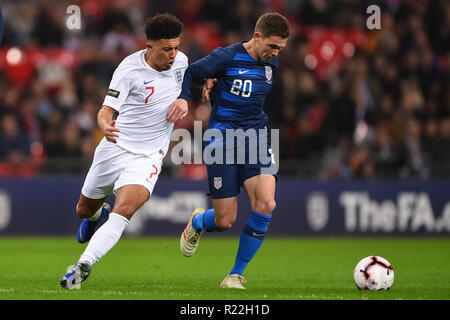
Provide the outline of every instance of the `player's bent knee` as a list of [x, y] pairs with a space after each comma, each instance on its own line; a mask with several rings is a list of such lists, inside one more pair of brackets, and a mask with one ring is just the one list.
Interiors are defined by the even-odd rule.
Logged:
[[276, 203], [275, 200], [271, 199], [273, 200], [259, 201], [257, 201], [253, 210], [264, 215], [270, 216], [276, 207]]

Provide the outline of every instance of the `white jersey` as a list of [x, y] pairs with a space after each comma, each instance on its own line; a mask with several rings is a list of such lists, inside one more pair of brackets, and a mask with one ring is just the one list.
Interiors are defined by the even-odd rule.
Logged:
[[[119, 129], [117, 141], [118, 146], [130, 152], [137, 154], [150, 155], [158, 152], [163, 155], [167, 153], [173, 126], [167, 119], [167, 112], [169, 107], [176, 99], [180, 93], [184, 73], [188, 65], [188, 58], [182, 52], [178, 52], [171, 69], [159, 72], [150, 67], [145, 60], [146, 48], [130, 55], [123, 60], [114, 72], [108, 91], [103, 104], [117, 110], [119, 114], [115, 125]], [[102, 143], [107, 142], [104, 137]]]

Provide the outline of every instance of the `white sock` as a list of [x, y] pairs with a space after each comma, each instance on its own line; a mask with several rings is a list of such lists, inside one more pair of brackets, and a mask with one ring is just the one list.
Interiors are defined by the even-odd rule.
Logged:
[[125, 228], [128, 224], [129, 220], [122, 216], [116, 213], [110, 213], [109, 218], [94, 234], [85, 250], [81, 256], [79, 261], [86, 261], [92, 266], [111, 249], [117, 243], [121, 236]]

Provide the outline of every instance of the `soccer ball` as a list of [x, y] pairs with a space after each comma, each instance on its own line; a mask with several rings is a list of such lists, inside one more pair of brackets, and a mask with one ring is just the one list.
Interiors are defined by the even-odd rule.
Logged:
[[368, 256], [359, 261], [354, 270], [354, 280], [357, 287], [361, 290], [389, 290], [393, 283], [394, 279], [394, 273], [393, 268], [389, 262], [385, 259], [379, 256]]

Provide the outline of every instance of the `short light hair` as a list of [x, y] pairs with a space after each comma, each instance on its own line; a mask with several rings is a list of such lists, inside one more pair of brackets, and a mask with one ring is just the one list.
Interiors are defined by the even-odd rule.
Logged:
[[289, 37], [289, 23], [286, 17], [276, 12], [269, 12], [271, 13], [266, 13], [261, 16], [256, 23], [255, 28], [255, 32], [260, 32], [264, 38], [272, 36], [278, 36], [284, 39]]

